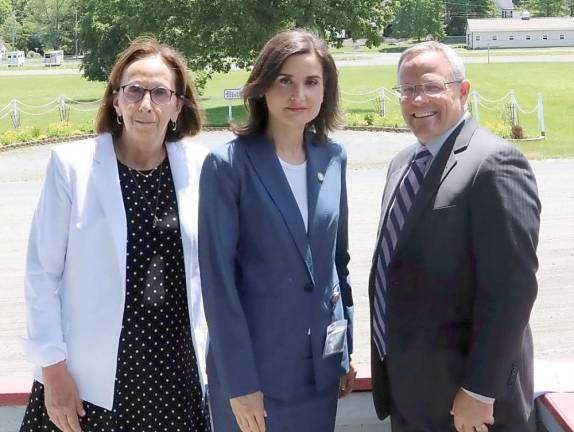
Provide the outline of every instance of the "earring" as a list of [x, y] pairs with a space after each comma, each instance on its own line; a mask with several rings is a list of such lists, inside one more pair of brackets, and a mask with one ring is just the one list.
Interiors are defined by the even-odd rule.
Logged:
[[176, 121], [172, 121], [172, 131], [176, 131], [177, 129], [177, 125]]
[[123, 125], [122, 118], [122, 116], [116, 115], [116, 121], [118, 125]]

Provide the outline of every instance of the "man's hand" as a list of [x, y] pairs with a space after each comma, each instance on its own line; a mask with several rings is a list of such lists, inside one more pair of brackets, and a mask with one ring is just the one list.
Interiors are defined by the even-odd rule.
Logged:
[[74, 381], [72, 377], [67, 370], [65, 362], [61, 362], [42, 369], [44, 384], [44, 401], [49, 418], [62, 432], [81, 432], [78, 416], [84, 416], [85, 412]]
[[241, 432], [265, 432], [266, 428], [265, 423], [265, 418], [267, 415], [264, 409], [263, 394], [261, 391], [257, 391], [257, 392], [233, 398], [230, 399], [230, 404]]
[[339, 398], [343, 398], [353, 391], [356, 376], [357, 372], [354, 365], [351, 361], [349, 364], [349, 371], [345, 375], [340, 378], [339, 391]]
[[493, 404], [484, 403], [476, 399], [469, 395], [460, 388], [455, 396], [451, 412], [454, 418], [454, 424], [457, 432], [488, 432], [488, 425], [494, 424], [493, 409]]

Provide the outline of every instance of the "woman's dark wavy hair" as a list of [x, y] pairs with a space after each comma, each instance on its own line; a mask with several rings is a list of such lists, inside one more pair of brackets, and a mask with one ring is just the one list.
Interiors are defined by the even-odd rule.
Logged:
[[96, 133], [110, 132], [114, 137], [121, 137], [124, 126], [117, 122], [117, 114], [113, 104], [114, 93], [120, 86], [123, 73], [128, 66], [138, 60], [151, 56], [160, 56], [169, 68], [173, 70], [175, 77], [175, 91], [182, 103], [182, 107], [176, 122], [176, 129], [172, 131], [172, 127], [167, 128], [165, 140], [170, 141], [178, 140], [186, 136], [192, 136], [197, 134], [201, 128], [203, 118], [198, 106], [194, 86], [189, 76], [185, 61], [182, 55], [172, 48], [159, 42], [154, 38], [147, 35], [134, 39], [126, 49], [119, 54], [110, 74], [103, 98], [96, 118]]
[[242, 91], [245, 106], [248, 112], [248, 118], [245, 124], [232, 126], [234, 133], [239, 136], [250, 136], [263, 133], [267, 130], [269, 113], [264, 95], [269, 89], [279, 74], [283, 64], [290, 56], [303, 54], [314, 53], [322, 64], [324, 89], [323, 102], [319, 113], [316, 118], [307, 125], [307, 129], [314, 130], [321, 142], [326, 140], [328, 132], [337, 128], [341, 123], [341, 115], [339, 109], [338, 75], [334, 61], [329, 53], [325, 42], [312, 32], [304, 29], [294, 29], [279, 32], [268, 41], [258, 55], [250, 75]]

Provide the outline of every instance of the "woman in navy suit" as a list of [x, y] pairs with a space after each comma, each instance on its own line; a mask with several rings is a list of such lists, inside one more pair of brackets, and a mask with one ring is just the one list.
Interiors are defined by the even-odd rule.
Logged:
[[352, 349], [352, 297], [348, 271], [347, 199], [346, 190], [346, 152], [341, 146], [326, 136], [339, 123], [337, 71], [325, 45], [317, 36], [303, 29], [277, 33], [262, 49], [242, 93], [250, 116], [244, 126], [234, 128], [237, 138], [207, 156], [200, 179], [199, 254], [205, 310], [210, 336], [210, 347], [207, 366], [212, 417], [216, 432], [245, 432], [330, 431], [334, 429], [337, 399], [352, 390], [355, 373], [350, 361]]

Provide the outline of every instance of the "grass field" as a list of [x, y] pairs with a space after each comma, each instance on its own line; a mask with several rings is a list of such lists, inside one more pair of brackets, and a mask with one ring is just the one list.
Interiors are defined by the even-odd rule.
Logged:
[[[537, 93], [543, 93], [547, 139], [541, 142], [519, 143], [519, 147], [531, 158], [574, 157], [574, 90], [574, 76], [571, 63], [515, 63], [511, 64], [467, 64], [467, 74], [475, 89], [486, 99], [498, 99], [513, 89], [522, 108], [529, 110], [535, 106]], [[0, 118], [9, 112], [3, 109], [13, 97], [28, 105], [46, 105], [62, 94], [78, 103], [70, 103], [69, 121], [75, 126], [89, 128], [94, 120], [96, 103], [103, 93], [104, 83], [86, 81], [78, 75], [60, 75], [56, 76], [0, 76]], [[355, 96], [350, 94], [366, 93], [381, 87], [391, 88], [395, 83], [395, 68], [391, 66], [374, 67], [346, 67], [340, 69], [340, 84], [344, 109], [358, 118], [377, 110], [377, 101], [366, 101], [377, 94]], [[248, 74], [242, 71], [234, 71], [225, 75], [216, 75], [208, 84], [201, 98], [201, 103], [206, 112], [208, 125], [225, 125], [227, 121], [227, 105], [223, 97], [223, 89], [241, 87]], [[60, 121], [55, 104], [43, 108], [21, 107], [26, 113], [21, 113], [21, 128], [34, 127], [42, 129]], [[490, 111], [480, 108], [480, 123], [498, 131], [505, 125], [503, 120], [508, 111], [502, 103], [498, 110]], [[528, 136], [538, 136], [536, 114], [528, 115], [520, 114], [520, 121]], [[393, 97], [386, 103], [388, 123], [401, 125], [403, 123]], [[240, 119], [245, 116], [240, 101], [234, 101], [233, 117]], [[0, 132], [13, 129], [10, 116], [0, 119]]]

